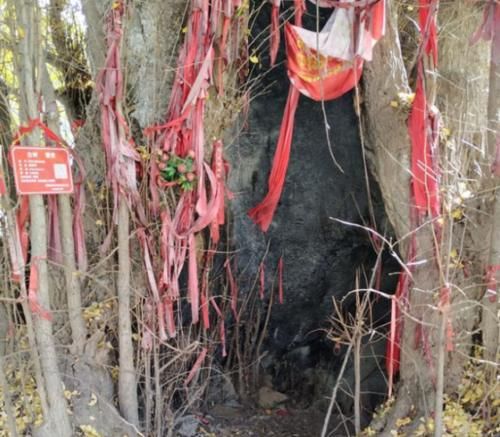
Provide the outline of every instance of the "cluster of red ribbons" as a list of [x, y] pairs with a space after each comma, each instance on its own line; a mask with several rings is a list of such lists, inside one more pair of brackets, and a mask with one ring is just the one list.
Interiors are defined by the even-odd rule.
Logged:
[[[8, 239], [9, 252], [12, 266], [13, 280], [18, 281], [22, 280], [22, 272], [26, 267], [28, 260], [29, 238], [28, 228], [29, 224], [29, 200], [27, 196], [19, 196], [19, 207], [15, 216], [15, 235]], [[87, 259], [82, 218], [85, 202], [83, 186], [83, 180], [85, 176], [83, 165], [75, 152], [71, 151], [73, 157], [78, 165], [80, 177], [75, 183], [74, 203], [75, 207], [73, 225], [73, 232], [75, 240], [75, 257], [80, 270], [85, 271], [87, 264]], [[57, 263], [62, 263], [62, 247], [60, 231], [58, 205], [56, 195], [48, 195], [48, 258]], [[64, 141], [38, 118], [29, 121], [26, 125], [20, 126], [13, 139], [12, 147], [20, 146], [24, 137], [38, 128], [43, 134], [45, 142], [60, 147], [67, 147]], [[49, 320], [52, 316], [39, 305], [37, 297], [38, 283], [38, 259], [31, 259], [28, 299], [32, 313]]]
[[[159, 183], [160, 171], [158, 164], [153, 158], [150, 162], [150, 176], [151, 212], [160, 216], [162, 222], [159, 249], [149, 238], [145, 250], [154, 254], [159, 253], [159, 276], [149, 275], [150, 288], [154, 291], [152, 298], [157, 311], [160, 338], [164, 340], [176, 335], [175, 307], [181, 296], [180, 283], [181, 272], [187, 269], [188, 277], [187, 296], [191, 306], [191, 323], [198, 323], [201, 313], [204, 329], [210, 326], [209, 309], [211, 305], [219, 316], [222, 342], [224, 341], [224, 318], [219, 306], [209, 292], [209, 272], [220, 236], [220, 228], [224, 223], [225, 196], [230, 193], [226, 190], [226, 180], [229, 168], [223, 157], [223, 142], [215, 139], [210, 150], [205, 147], [204, 120], [209, 85], [216, 85], [219, 93], [223, 93], [223, 74], [227, 65], [235, 61], [240, 56], [238, 43], [242, 30], [240, 20], [236, 13], [241, 4], [240, 0], [218, 0], [216, 5], [209, 6], [209, 1], [193, 0], [185, 40], [180, 49], [174, 83], [164, 124], [147, 128], [145, 134], [152, 138], [152, 157], [165, 152], [182, 157], [193, 156], [197, 184], [193, 190], [179, 192], [176, 205], [160, 204], [163, 188]], [[235, 282], [228, 259], [226, 263], [231, 290], [231, 306], [235, 312], [236, 302]], [[207, 228], [210, 236], [206, 251], [199, 245], [203, 238], [198, 238], [198, 234]], [[227, 38], [231, 32], [233, 36], [230, 47]], [[210, 160], [204, 159], [209, 154]], [[200, 268], [199, 262], [205, 264]]]
[[[107, 165], [107, 181], [112, 190], [114, 203], [113, 208], [113, 222], [116, 224], [119, 198], [126, 199], [130, 207], [136, 211], [141, 222], [146, 223], [137, 188], [136, 171], [136, 164], [140, 159], [130, 135], [128, 126], [122, 111], [123, 89], [124, 91], [123, 76], [121, 65], [121, 46], [123, 37], [122, 24], [122, 18], [125, 10], [123, 1], [115, 1], [107, 18], [106, 31], [107, 54], [104, 67], [97, 78], [96, 85], [101, 111], [101, 122], [102, 142], [105, 153]], [[108, 249], [111, 242], [112, 231], [110, 232], [103, 245], [103, 250]]]
[[[295, 114], [299, 99], [299, 92], [317, 101], [336, 99], [356, 86], [362, 74], [363, 62], [371, 60], [374, 44], [383, 36], [385, 29], [385, 0], [372, 0], [362, 1], [346, 0], [341, 2], [333, 1], [319, 1], [318, 7], [336, 7], [330, 18], [319, 33], [307, 30], [302, 27], [302, 16], [304, 9], [304, 0], [295, 0], [295, 24], [285, 23], [285, 33], [288, 74], [291, 84], [280, 131], [274, 160], [268, 183], [268, 193], [260, 204], [249, 211], [249, 216], [265, 233], [269, 228], [282, 192], [289, 161], [294, 125]], [[278, 20], [273, 18], [271, 29], [271, 63], [275, 60], [279, 38]], [[272, 17], [278, 17], [280, 1], [273, 0], [273, 10]]]
[[[106, 64], [97, 82], [101, 105], [103, 142], [107, 157], [108, 179], [112, 187], [115, 200], [121, 195], [126, 197], [132, 211], [143, 211], [136, 216], [136, 230], [142, 250], [144, 264], [151, 293], [145, 304], [143, 347], [151, 348], [154, 331], [162, 341], [175, 337], [178, 327], [182, 322], [177, 307], [184, 295], [181, 289], [181, 275], [187, 274], [187, 299], [190, 303], [192, 324], [198, 323], [201, 317], [205, 330], [210, 327], [209, 308], [213, 308], [219, 319], [220, 338], [225, 355], [225, 329], [222, 302], [210, 295], [209, 274], [220, 238], [220, 228], [225, 222], [225, 198], [231, 195], [225, 187], [229, 169], [223, 155], [223, 142], [217, 139], [212, 141], [210, 147], [206, 146], [204, 123], [209, 87], [216, 87], [219, 94], [223, 93], [224, 71], [246, 55], [244, 15], [237, 12], [244, 6], [240, 0], [192, 0], [184, 41], [180, 47], [176, 72], [165, 119], [161, 124], [148, 127], [143, 131], [150, 145], [149, 161], [141, 163], [132, 142], [121, 109], [123, 82], [120, 63], [122, 32], [121, 21], [125, 12], [126, 0], [116, 1], [107, 21], [107, 52]], [[191, 189], [165, 184], [162, 178], [160, 157], [166, 156], [193, 159], [195, 181]], [[232, 312], [238, 317], [237, 301], [238, 293], [237, 283], [229, 258], [226, 265]], [[193, 378], [208, 352], [203, 348], [186, 382]], [[137, 175], [143, 178], [149, 189], [140, 199], [137, 190]], [[141, 214], [147, 214], [161, 222], [159, 229], [144, 224]], [[138, 165], [144, 166], [139, 173], [135, 171]]]
[[[436, 19], [439, 0], [419, 0], [419, 25], [422, 38], [417, 61], [417, 75], [415, 96], [408, 121], [408, 129], [411, 145], [411, 166], [412, 178], [411, 182], [413, 205], [410, 212], [411, 222], [413, 226], [421, 225], [426, 217], [437, 218], [441, 211], [439, 192], [439, 172], [437, 164], [437, 157], [439, 138], [439, 124], [440, 120], [438, 111], [428, 104], [425, 88], [425, 77], [424, 58], [437, 68], [438, 56], [437, 25]], [[386, 369], [388, 374], [389, 388], [389, 397], [392, 393], [393, 379], [400, 366], [400, 344], [403, 327], [402, 308], [408, 308], [409, 298], [410, 276], [414, 268], [410, 267], [407, 271], [401, 272], [395, 295], [392, 300], [392, 306], [389, 338], [386, 350]], [[419, 335], [415, 345], [422, 345], [425, 355], [430, 359], [430, 347], [423, 327], [419, 326]], [[440, 306], [444, 314], [448, 316], [450, 301], [450, 289], [442, 293]], [[407, 258], [410, 265], [416, 260], [416, 238], [413, 234], [410, 244]], [[452, 335], [451, 321], [448, 320], [448, 346], [450, 348]]]

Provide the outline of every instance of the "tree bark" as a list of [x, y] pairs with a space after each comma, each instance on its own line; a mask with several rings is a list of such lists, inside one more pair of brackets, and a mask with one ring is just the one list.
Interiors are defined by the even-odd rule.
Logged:
[[[82, 316], [81, 289], [79, 275], [75, 259], [75, 247], [73, 231], [73, 215], [70, 195], [66, 194], [62, 194], [57, 197], [59, 211], [59, 221], [61, 232], [63, 265], [64, 269], [68, 312], [69, 320], [71, 328], [73, 345], [76, 354], [82, 354], [87, 334], [85, 323]], [[45, 65], [43, 71], [43, 92], [45, 99], [45, 103], [47, 110], [48, 125], [51, 130], [60, 136], [56, 96]]]
[[[406, 124], [407, 114], [403, 111], [398, 111], [391, 107], [390, 103], [400, 92], [407, 93], [411, 91], [408, 84], [408, 79], [402, 56], [397, 27], [397, 20], [392, 2], [388, 2], [386, 34], [375, 46], [373, 60], [365, 65], [363, 74], [364, 114], [362, 118], [363, 128], [367, 138], [367, 154], [370, 159], [372, 171], [380, 186], [387, 215], [398, 238], [405, 237], [410, 230], [410, 170], [410, 144]], [[406, 241], [401, 241], [401, 254], [405, 253]]]
[[388, 2], [386, 35], [376, 45], [372, 62], [366, 64], [364, 68], [364, 108], [363, 127], [365, 131], [374, 174], [379, 183], [384, 201], [386, 212], [395, 232], [401, 257], [404, 261], [408, 261], [408, 249], [411, 237], [415, 234], [416, 240], [416, 259], [426, 262], [414, 267], [408, 303], [403, 307], [403, 331], [401, 341], [401, 357], [400, 374], [401, 384], [393, 417], [388, 419], [386, 430], [394, 429], [395, 422], [400, 414], [406, 414], [411, 406], [415, 405], [420, 413], [430, 415], [434, 400], [434, 392], [432, 371], [422, 352], [422, 347], [415, 348], [415, 333], [421, 329], [428, 329], [428, 336], [431, 343], [435, 333], [428, 326], [437, 326], [436, 312], [428, 310], [433, 301], [434, 292], [439, 289], [440, 279], [436, 264], [435, 245], [435, 238], [432, 224], [426, 223], [417, 230], [412, 228], [410, 217], [411, 203], [411, 179], [410, 164], [411, 148], [407, 124], [408, 113], [404, 109], [391, 107], [391, 102], [398, 99], [398, 93], [410, 93], [407, 73], [403, 60], [398, 31], [396, 8], [393, 2]]
[[[45, 418], [53, 435], [64, 437], [71, 437], [72, 431], [66, 408], [66, 403], [63, 393], [63, 385], [59, 370], [53, 334], [51, 321], [39, 315], [34, 315], [33, 319], [37, 344], [39, 352], [43, 377], [47, 391], [47, 395], [50, 411], [50, 417]], [[24, 30], [24, 35], [20, 38], [18, 63], [20, 84], [23, 91], [21, 102], [23, 112], [29, 120], [38, 118], [34, 84], [35, 78], [33, 60], [40, 60], [40, 52], [36, 53], [35, 48], [39, 43], [39, 35], [38, 8], [33, 0], [15, 0], [17, 28]], [[30, 232], [31, 262], [38, 272], [38, 283], [37, 296], [40, 306], [50, 312], [49, 284], [47, 262], [47, 224], [44, 200], [42, 195], [31, 195], [29, 201], [31, 223]], [[40, 139], [33, 135], [28, 135], [28, 143], [32, 145], [38, 145]]]
[[[500, 63], [496, 63], [494, 57], [495, 41], [491, 41], [491, 49], [488, 108], [487, 112], [488, 120], [488, 133], [487, 138], [488, 160], [493, 171], [493, 178], [492, 182], [494, 193], [494, 201], [492, 221], [491, 242], [488, 267], [491, 271], [490, 276], [498, 278], [500, 271], [495, 271], [500, 268], [500, 168], [496, 168], [499, 164], [497, 154], [500, 150]], [[487, 379], [489, 383], [495, 384], [498, 366], [496, 365], [499, 352], [499, 324], [498, 317], [499, 301], [499, 288], [497, 285], [493, 297], [486, 293], [483, 302], [482, 320], [483, 324], [483, 341], [485, 349], [485, 360], [495, 365], [488, 365]], [[500, 8], [500, 4], [495, 7]]]
[[119, 347], [119, 371], [118, 394], [120, 408], [123, 415], [128, 421], [137, 426], [139, 425], [138, 410], [137, 387], [137, 378], [134, 363], [134, 350], [132, 340], [131, 317], [131, 309], [130, 305], [131, 293], [130, 281], [131, 277], [130, 246], [130, 228], [129, 224], [130, 220], [127, 202], [122, 194], [119, 200], [118, 225], [118, 272], [117, 283], [118, 305], [118, 325]]

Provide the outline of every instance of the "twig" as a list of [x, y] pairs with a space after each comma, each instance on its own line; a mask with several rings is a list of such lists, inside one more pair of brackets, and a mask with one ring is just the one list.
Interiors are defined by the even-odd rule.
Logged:
[[349, 359], [353, 344], [349, 344], [349, 345], [345, 355], [339, 375], [338, 375], [336, 383], [333, 389], [332, 394], [326, 416], [325, 417], [321, 435], [321, 437], [326, 437], [329, 423], [333, 408], [334, 407], [338, 389]]

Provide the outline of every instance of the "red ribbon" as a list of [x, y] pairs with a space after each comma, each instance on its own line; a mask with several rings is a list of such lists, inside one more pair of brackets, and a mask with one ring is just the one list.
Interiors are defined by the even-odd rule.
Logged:
[[435, 67], [438, 63], [438, 46], [437, 29], [436, 16], [438, 0], [420, 0], [419, 19], [420, 31], [423, 38], [423, 47], [426, 54], [432, 57]]
[[413, 195], [416, 207], [421, 214], [429, 213], [433, 217], [439, 216], [440, 211], [439, 188], [437, 169], [436, 171], [435, 160], [433, 147], [432, 122], [428, 107], [424, 86], [423, 68], [420, 64], [417, 80], [417, 86], [414, 100], [408, 122], [408, 127], [411, 143], [411, 160], [412, 182]]
[[201, 351], [198, 357], [188, 375], [184, 383], [184, 386], [188, 386], [189, 384], [199, 371], [205, 359], [208, 352], [208, 350], [205, 346]]
[[62, 139], [38, 118], [36, 119], [32, 119], [28, 121], [28, 124], [20, 126], [17, 133], [16, 133], [12, 142], [12, 146], [16, 146], [21, 144], [21, 141], [24, 136], [32, 132], [38, 127], [44, 134], [46, 139], [53, 141], [57, 144], [64, 145], [66, 144]]
[[39, 316], [44, 319], [48, 321], [52, 321], [52, 314], [41, 306], [38, 300], [39, 278], [39, 262], [42, 258], [38, 257], [34, 257], [31, 261], [28, 296], [28, 300], [31, 312], [35, 315]]
[[298, 90], [291, 84], [280, 131], [277, 146], [268, 183], [268, 193], [262, 201], [248, 212], [249, 217], [261, 228], [263, 232], [267, 232], [272, 220], [283, 190], [285, 179], [290, 157], [290, 153], [293, 134], [295, 113], [297, 108], [300, 94]]
[[0, 170], [0, 196], [5, 195], [7, 191], [5, 182], [4, 175], [2, 170]]
[[500, 3], [495, 0], [490, 0], [485, 6], [483, 18], [483, 21], [477, 30], [472, 36], [470, 42], [471, 44], [475, 44], [480, 39], [493, 41], [492, 42], [491, 61], [497, 65], [500, 64]]
[[280, 0], [274, 0], [272, 3], [271, 19], [270, 36], [270, 62], [271, 66], [274, 66], [279, 48], [280, 40], [279, 18]]
[[227, 356], [226, 346], [225, 325], [225, 321], [224, 316], [222, 312], [216, 302], [213, 296], [210, 300], [210, 302], [214, 308], [217, 314], [220, 319], [219, 327], [220, 333], [220, 337], [222, 349], [222, 356], [225, 357]]
[[500, 270], [500, 265], [491, 265], [486, 268], [486, 278], [487, 288], [486, 292], [489, 296], [488, 298], [491, 303], [495, 303], [497, 300], [497, 294], [498, 292], [497, 287], [498, 285], [497, 274]]

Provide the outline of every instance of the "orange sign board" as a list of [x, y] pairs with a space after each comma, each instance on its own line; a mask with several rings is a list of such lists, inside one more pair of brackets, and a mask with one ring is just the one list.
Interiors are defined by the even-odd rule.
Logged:
[[73, 183], [70, 162], [70, 156], [68, 150], [62, 148], [50, 147], [12, 147], [11, 152], [12, 162], [14, 170], [15, 181], [17, 193], [22, 195], [33, 194], [52, 194], [73, 193]]

